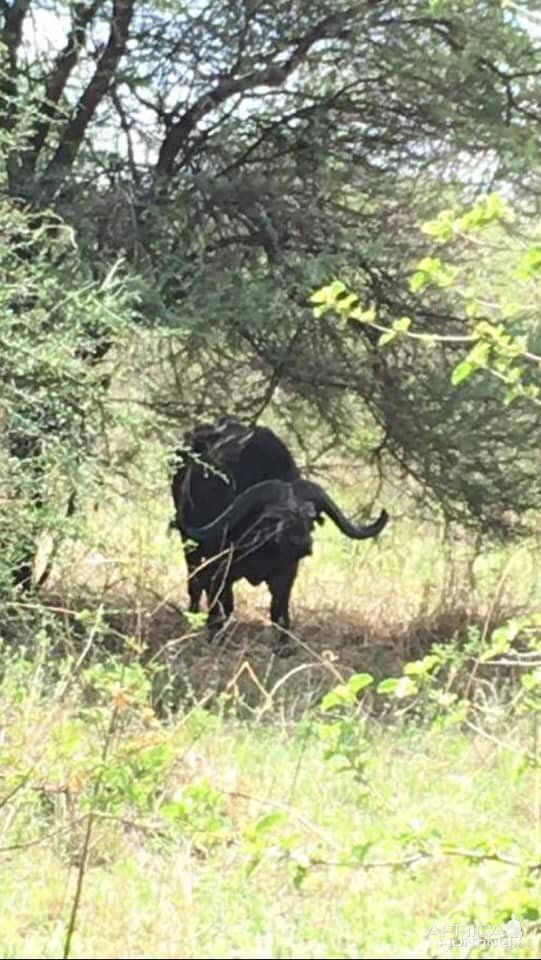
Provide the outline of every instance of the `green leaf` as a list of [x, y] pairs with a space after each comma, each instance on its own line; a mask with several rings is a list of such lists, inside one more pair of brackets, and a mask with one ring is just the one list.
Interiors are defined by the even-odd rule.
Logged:
[[467, 362], [474, 364], [477, 368], [486, 366], [490, 353], [491, 347], [489, 343], [483, 340], [476, 343], [472, 349], [468, 354], [466, 358]]
[[410, 329], [412, 321], [410, 317], [405, 316], [393, 322], [393, 329], [398, 332], [406, 332]]
[[395, 698], [402, 699], [414, 695], [418, 692], [418, 686], [407, 676], [402, 676], [398, 682], [394, 694]]
[[422, 271], [417, 271], [410, 277], [409, 285], [411, 292], [416, 293], [419, 291], [430, 282], [430, 276], [426, 272]]
[[209, 615], [205, 612], [195, 612], [185, 611], [184, 616], [188, 623], [193, 629], [197, 629], [204, 626], [206, 623]]
[[451, 378], [451, 383], [456, 386], [464, 381], [471, 376], [471, 375], [477, 368], [475, 364], [466, 359], [458, 364], [453, 370]]
[[344, 687], [342, 686], [336, 688], [325, 695], [322, 700], [320, 706], [323, 711], [328, 711], [336, 706], [340, 706], [344, 704], [345, 700], [343, 693]]
[[541, 686], [541, 668], [536, 670], [522, 675], [521, 679], [521, 683], [524, 688], [528, 691], [532, 691], [536, 688]]
[[376, 311], [374, 307], [371, 307], [364, 309], [360, 307], [354, 307], [349, 314], [350, 318], [364, 323], [373, 323], [376, 319]]
[[287, 822], [287, 815], [280, 811], [274, 811], [258, 819], [254, 827], [254, 832], [258, 834], [263, 834]]
[[518, 279], [523, 279], [528, 280], [535, 276], [541, 269], [541, 244], [533, 244], [526, 252], [521, 259], [516, 269], [515, 274]]
[[361, 844], [356, 844], [351, 848], [350, 853], [351, 858], [355, 859], [357, 862], [362, 863], [364, 862], [368, 853], [373, 847], [373, 841], [368, 841]]
[[417, 292], [429, 283], [434, 281], [442, 267], [442, 263], [439, 257], [424, 257], [418, 262], [416, 270], [410, 279], [409, 287], [412, 292]]
[[455, 218], [454, 210], [445, 210], [440, 213], [436, 219], [424, 223], [421, 228], [423, 232], [442, 242], [447, 242], [452, 238], [454, 230]]
[[409, 677], [405, 675], [399, 678], [389, 678], [381, 682], [378, 686], [378, 693], [380, 693], [402, 699], [408, 696], [414, 695], [418, 690], [417, 686]]
[[337, 706], [341, 706], [354, 703], [357, 698], [358, 693], [373, 682], [373, 677], [367, 673], [361, 673], [352, 676], [347, 683], [339, 685], [325, 695], [320, 704], [322, 710], [327, 711]]
[[392, 329], [385, 332], [381, 334], [378, 340], [378, 345], [383, 346], [393, 341], [398, 335], [396, 330]]
[[374, 682], [374, 678], [370, 673], [365, 672], [363, 673], [356, 674], [349, 678], [346, 686], [356, 694]]
[[346, 286], [343, 282], [339, 280], [335, 280], [330, 285], [328, 289], [333, 300], [337, 301], [336, 300], [340, 297], [347, 292]]
[[358, 303], [359, 298], [356, 293], [351, 293], [337, 299], [336, 306], [340, 313], [344, 314], [346, 316], [350, 316], [353, 309]]
[[486, 661], [494, 657], [507, 652], [513, 642], [520, 634], [523, 628], [522, 620], [513, 619], [492, 631], [490, 647], [483, 651], [480, 657], [480, 661]]
[[323, 304], [327, 305], [330, 301], [329, 287], [326, 286], [319, 289], [312, 294], [309, 298], [309, 302], [316, 304]]
[[511, 212], [498, 193], [492, 193], [483, 198], [470, 210], [460, 217], [458, 222], [460, 228], [464, 231], [481, 228], [495, 221], [512, 219]]
[[420, 260], [417, 265], [417, 269], [411, 277], [409, 284], [411, 292], [417, 292], [429, 283], [433, 283], [438, 286], [443, 288], [451, 286], [455, 282], [458, 272], [458, 268], [448, 264], [444, 264], [439, 257], [425, 257]]
[[434, 654], [426, 656], [421, 660], [410, 662], [405, 665], [404, 669], [404, 673], [411, 676], [419, 676], [427, 674], [435, 667], [441, 663], [440, 657]]
[[429, 256], [423, 258], [418, 262], [417, 269], [424, 272], [429, 276], [432, 276], [438, 273], [442, 266], [442, 260], [438, 257], [427, 257]]

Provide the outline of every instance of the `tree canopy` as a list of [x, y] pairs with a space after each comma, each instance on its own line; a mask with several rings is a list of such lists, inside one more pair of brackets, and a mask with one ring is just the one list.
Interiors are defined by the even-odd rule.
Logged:
[[[538, 407], [518, 400], [504, 419], [495, 385], [481, 378], [457, 392], [450, 380], [459, 347], [452, 341], [470, 328], [454, 285], [441, 283], [412, 290], [411, 275], [433, 248], [419, 225], [445, 207], [465, 208], [482, 193], [499, 189], [511, 199], [520, 217], [499, 237], [497, 255], [503, 263], [506, 243], [517, 245], [535, 222], [540, 197], [541, 31], [535, 3], [488, 0], [360, 0], [261, 0], [49, 2], [45, 0], [2, 0], [0, 110], [2, 145], [1, 188], [6, 218], [22, 212], [35, 231], [57, 222], [70, 226], [79, 262], [97, 288], [119, 260], [139, 303], [129, 322], [142, 333], [143, 355], [136, 361], [141, 390], [160, 418], [177, 422], [224, 409], [257, 419], [270, 403], [293, 427], [300, 408], [316, 412], [336, 442], [378, 457], [383, 466], [396, 463], [442, 502], [448, 515], [491, 530], [505, 528], [502, 518], [539, 505]], [[377, 332], [368, 324], [339, 325], [332, 311], [315, 316], [309, 295], [337, 276], [351, 287], [384, 328], [407, 315], [422, 330], [446, 337], [431, 352], [418, 342], [396, 342], [382, 350]], [[76, 356], [95, 370], [118, 341], [99, 324], [87, 326]], [[514, 313], [513, 326], [537, 337], [535, 302]], [[51, 307], [49, 328], [64, 344], [69, 321]], [[50, 254], [50, 271], [60, 284], [66, 258]], [[456, 256], [472, 256], [466, 246]]]

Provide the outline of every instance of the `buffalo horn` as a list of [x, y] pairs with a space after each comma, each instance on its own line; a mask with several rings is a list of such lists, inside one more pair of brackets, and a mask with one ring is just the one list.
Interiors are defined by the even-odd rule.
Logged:
[[207, 525], [200, 527], [185, 527], [185, 533], [189, 538], [201, 543], [218, 539], [227, 526], [232, 526], [241, 521], [252, 512], [265, 507], [272, 503], [285, 502], [291, 495], [291, 485], [279, 480], [269, 480], [258, 483], [237, 496], [233, 502], [223, 512]]
[[350, 521], [342, 512], [338, 506], [319, 484], [311, 481], [301, 480], [294, 484], [294, 492], [303, 499], [312, 501], [315, 505], [317, 510], [325, 512], [344, 534], [353, 539], [365, 539], [377, 536], [384, 528], [388, 520], [388, 513], [383, 509], [378, 518], [373, 522], [364, 526], [360, 526]]

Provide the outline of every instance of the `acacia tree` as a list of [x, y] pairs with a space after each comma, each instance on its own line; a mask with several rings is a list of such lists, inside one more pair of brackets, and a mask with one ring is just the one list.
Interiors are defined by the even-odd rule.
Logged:
[[[255, 418], [281, 387], [284, 414], [301, 399], [329, 422], [338, 441], [354, 440], [353, 421], [361, 408], [369, 411], [380, 428], [378, 447], [438, 494], [454, 516], [475, 515], [488, 526], [511, 446], [525, 431], [503, 427], [491, 400], [445, 390], [453, 360], [443, 348], [426, 363], [407, 351], [380, 351], [374, 330], [365, 324], [344, 337], [329, 316], [312, 317], [309, 292], [336, 274], [351, 283], [385, 326], [414, 310], [417, 322], [441, 334], [461, 333], [464, 320], [445, 288], [414, 297], [406, 281], [425, 244], [414, 225], [442, 206], [442, 196], [471, 198], [488, 185], [504, 184], [527, 214], [535, 211], [539, 188], [539, 33], [532, 27], [535, 3], [488, 0], [362, 0], [353, 4], [342, 0], [209, 0], [199, 3], [99, 0], [51, 5], [47, 0], [3, 0], [1, 122], [6, 133], [18, 133], [5, 157], [5, 196], [31, 210], [37, 221], [50, 208], [74, 227], [82, 254], [97, 279], [120, 254], [140, 277], [141, 321], [153, 330], [157, 356], [170, 374], [153, 403], [161, 413], [178, 418], [231, 404], [238, 410]], [[476, 496], [466, 492], [462, 477], [473, 464], [475, 454]], [[98, 361], [112, 342], [102, 338], [88, 355]]]
[[[112, 418], [106, 402], [107, 366], [95, 363], [96, 344], [121, 338], [130, 329], [133, 295], [125, 278], [112, 272], [100, 283], [93, 281], [74, 244], [72, 232], [49, 212], [44, 226], [37, 228], [32, 216], [0, 200], [0, 381], [0, 423], [2, 430], [0, 457], [0, 598], [11, 582], [27, 590], [32, 585], [35, 548], [43, 534], [49, 534], [55, 547], [59, 533], [67, 531], [77, 495], [92, 488], [99, 473], [99, 460], [104, 458], [103, 435]], [[37, 576], [43, 583], [49, 572], [51, 555]]]

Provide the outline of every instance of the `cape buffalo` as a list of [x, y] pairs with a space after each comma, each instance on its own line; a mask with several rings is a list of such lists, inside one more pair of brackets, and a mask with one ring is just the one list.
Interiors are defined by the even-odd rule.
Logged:
[[201, 424], [185, 436], [185, 448], [178, 453], [172, 488], [176, 514], [172, 525], [178, 529], [183, 539], [188, 572], [188, 586], [191, 612], [198, 612], [203, 591], [207, 594], [210, 630], [220, 626], [234, 610], [233, 583], [244, 577], [253, 585], [266, 581], [271, 594], [271, 621], [289, 629], [289, 600], [300, 559], [312, 553], [312, 531], [315, 523], [328, 516], [346, 536], [355, 539], [375, 538], [387, 524], [388, 516], [384, 509], [375, 522], [362, 526], [351, 523], [320, 485], [302, 478], [288, 448], [270, 429], [260, 426], [248, 427], [234, 417], [224, 416], [212, 424]]

